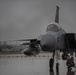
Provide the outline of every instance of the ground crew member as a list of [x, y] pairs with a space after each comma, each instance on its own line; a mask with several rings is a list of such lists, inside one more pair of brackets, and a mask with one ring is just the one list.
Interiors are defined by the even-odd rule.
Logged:
[[74, 72], [70, 70], [69, 70], [66, 75], [75, 75], [75, 72]]
[[72, 69], [71, 67], [75, 67], [74, 60], [74, 58], [72, 57], [69, 59], [68, 59], [66, 64], [68, 69], [68, 71]]

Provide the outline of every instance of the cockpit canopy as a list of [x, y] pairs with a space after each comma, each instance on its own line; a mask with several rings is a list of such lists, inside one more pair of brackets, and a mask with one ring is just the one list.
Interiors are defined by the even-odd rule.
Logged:
[[54, 24], [51, 24], [47, 26], [46, 31], [47, 33], [47, 31], [51, 31], [58, 32], [59, 31], [59, 27], [58, 26]]

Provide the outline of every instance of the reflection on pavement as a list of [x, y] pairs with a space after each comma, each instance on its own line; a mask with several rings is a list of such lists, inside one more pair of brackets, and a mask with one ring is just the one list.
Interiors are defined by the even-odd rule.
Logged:
[[54, 75], [54, 70], [52, 69], [48, 70], [50, 71], [50, 75]]
[[[54, 72], [53, 68], [51, 71], [50, 69], [50, 75], [55, 75]], [[56, 71], [56, 75], [59, 75], [59, 71]]]

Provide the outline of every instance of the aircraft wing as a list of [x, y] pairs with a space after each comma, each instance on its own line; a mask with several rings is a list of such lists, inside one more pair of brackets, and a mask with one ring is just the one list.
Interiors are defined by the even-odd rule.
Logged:
[[34, 41], [38, 39], [22, 39], [20, 40], [6, 40], [9, 41]]
[[40, 41], [43, 36], [44, 35], [40, 35], [38, 38], [32, 39], [26, 39], [14, 40], [8, 40], [9, 42], [16, 41], [30, 41], [30, 43], [26, 43], [20, 44], [23, 45], [29, 45], [31, 43], [32, 44], [40, 44]]
[[8, 40], [8, 42], [19, 41], [28, 41], [30, 42], [21, 43], [21, 45], [27, 45], [34, 44], [32, 45], [39, 44], [41, 42], [37, 39], [21, 39], [19, 40]]

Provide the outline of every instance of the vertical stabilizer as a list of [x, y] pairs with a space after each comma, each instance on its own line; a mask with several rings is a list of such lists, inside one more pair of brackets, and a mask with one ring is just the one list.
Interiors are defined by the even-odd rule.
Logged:
[[55, 22], [58, 23], [59, 23], [59, 6], [55, 6], [57, 7], [56, 11]]

